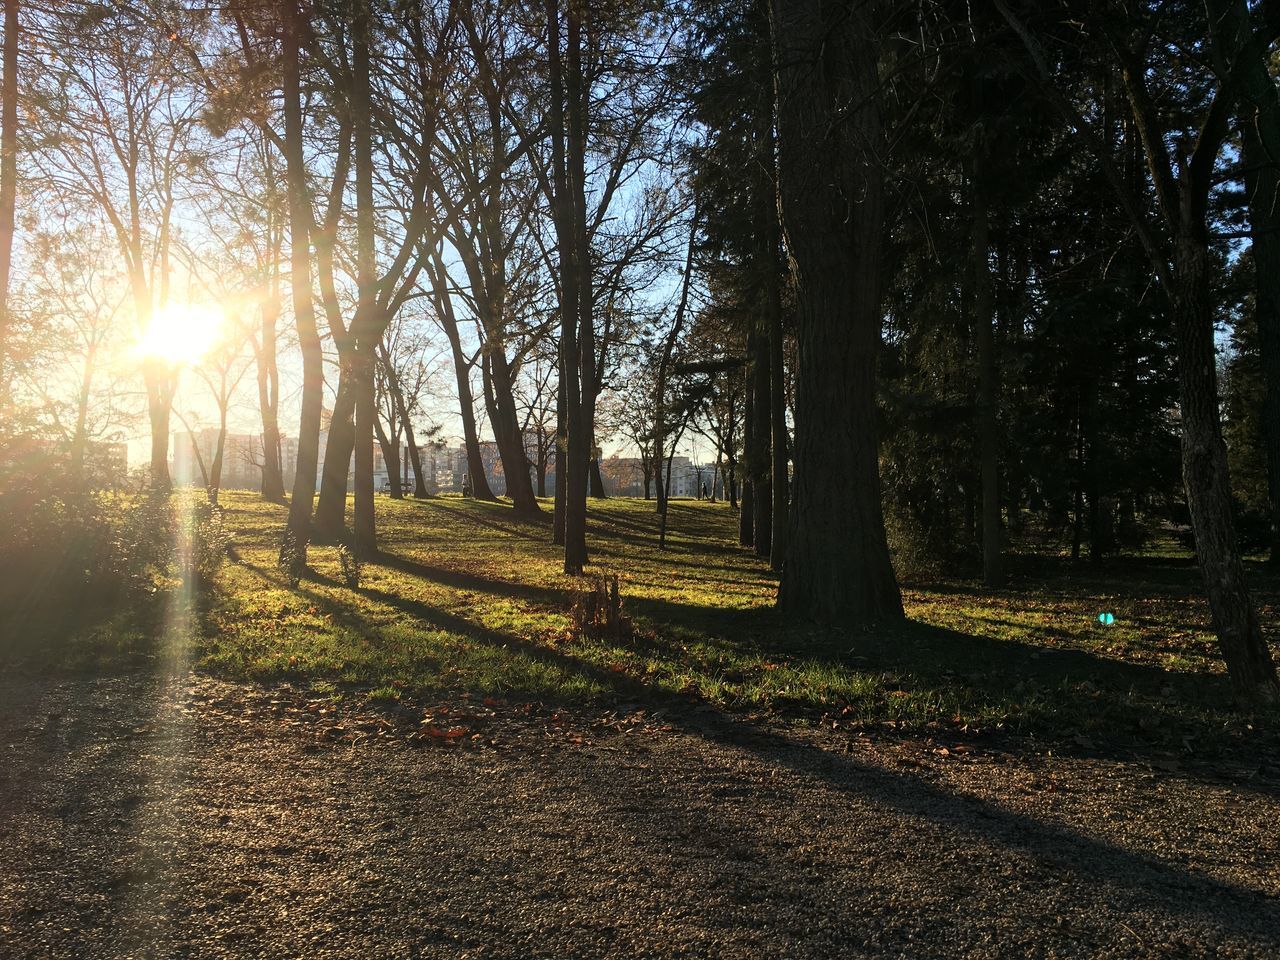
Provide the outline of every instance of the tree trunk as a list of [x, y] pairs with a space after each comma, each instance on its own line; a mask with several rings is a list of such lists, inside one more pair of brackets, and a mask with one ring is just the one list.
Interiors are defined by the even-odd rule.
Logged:
[[772, 411], [769, 337], [763, 332], [752, 336], [752, 376], [755, 414], [754, 423], [755, 436], [753, 445], [752, 476], [754, 491], [754, 543], [756, 556], [767, 559], [771, 556], [773, 520], [772, 516], [771, 453]]
[[753, 474], [750, 466], [753, 460], [756, 440], [756, 418], [754, 381], [750, 368], [745, 368], [744, 373], [744, 416], [742, 472], [742, 483], [739, 522], [739, 541], [741, 546], [753, 546], [755, 538], [755, 496]]
[[376, 415], [374, 421], [374, 430], [377, 441], [382, 452], [387, 472], [391, 499], [401, 500], [405, 497], [400, 473], [401, 468], [398, 444], [389, 436]]
[[1240, 125], [1242, 134], [1244, 177], [1249, 206], [1255, 276], [1255, 312], [1264, 389], [1261, 422], [1268, 481], [1269, 529], [1269, 558], [1271, 565], [1280, 565], [1280, 99], [1268, 66], [1266, 48], [1256, 41], [1244, 51], [1240, 82], [1244, 101]]
[[375, 351], [382, 334], [378, 321], [375, 222], [370, 91], [370, 0], [357, 0], [352, 23], [352, 79], [350, 99], [353, 118], [353, 144], [355, 175], [357, 304], [351, 332], [354, 343], [351, 372], [354, 397], [354, 551], [357, 557], [370, 560], [377, 554], [377, 545], [373, 481], [373, 448], [376, 418]]
[[473, 498], [491, 502], [497, 500], [487, 481], [480, 452], [475, 416], [475, 403], [469, 377], [470, 367], [462, 350], [458, 324], [446, 286], [443, 261], [437, 258], [432, 273], [432, 279], [439, 319], [450, 343], [463, 430], [468, 473]]
[[220, 406], [220, 418], [218, 435], [215, 444], [215, 448], [207, 479], [207, 495], [210, 503], [216, 506], [218, 504], [227, 433], [227, 410], [225, 400]]
[[345, 522], [347, 498], [347, 485], [355, 439], [354, 422], [354, 395], [349, 367], [343, 366], [340, 371], [338, 387], [327, 435], [323, 462], [320, 494], [315, 516], [316, 534], [329, 541], [339, 541], [345, 534]]
[[303, 371], [297, 466], [281, 560], [291, 566], [295, 574], [305, 567], [315, 489], [319, 434], [323, 397], [323, 358], [312, 298], [309, 228], [312, 218], [303, 149], [302, 107], [300, 102], [297, 0], [285, 0], [283, 5], [282, 30], [283, 104], [285, 127], [286, 174], [289, 193], [291, 291]]
[[1256, 120], [1259, 129], [1265, 124], [1272, 127], [1267, 139], [1275, 146], [1264, 151], [1261, 139], [1251, 125], [1244, 125], [1244, 164], [1246, 168], [1246, 188], [1250, 198], [1250, 218], [1254, 233], [1253, 254], [1255, 273], [1255, 308], [1264, 391], [1261, 420], [1262, 436], [1267, 472], [1270, 520], [1269, 537], [1269, 562], [1280, 566], [1280, 209], [1276, 209], [1280, 201], [1280, 152], [1270, 153], [1271, 149], [1280, 150], [1280, 106], [1271, 106], [1267, 112], [1260, 110]]
[[581, 286], [578, 271], [588, 266], [578, 262], [577, 221], [582, 212], [577, 209], [574, 178], [585, 176], [585, 169], [576, 163], [583, 158], [570, 148], [572, 156], [566, 157], [565, 140], [574, 141], [573, 133], [567, 128], [564, 107], [567, 97], [570, 112], [576, 115], [581, 103], [575, 105], [582, 95], [580, 68], [580, 25], [573, 5], [568, 10], [565, 78], [561, 71], [558, 1], [547, 0], [549, 75], [550, 87], [550, 120], [555, 188], [555, 222], [560, 271], [560, 390], [563, 400], [565, 444], [557, 462], [557, 497], [563, 504], [564, 572], [580, 575], [587, 560], [585, 533], [587, 438], [582, 416], [581, 360], [578, 336]]
[[780, 198], [797, 308], [794, 476], [785, 568], [779, 589], [779, 606], [793, 615], [846, 626], [903, 617], [900, 593], [889, 557], [880, 497], [875, 396], [876, 353], [879, 345], [883, 191], [881, 160], [883, 137], [877, 103], [877, 51], [863, 11], [813, 0], [774, 0], [773, 36], [777, 79]]
[[500, 341], [485, 356], [489, 376], [487, 382], [492, 392], [492, 407], [490, 411], [490, 422], [499, 450], [507, 485], [507, 492], [517, 512], [536, 515], [541, 512], [533, 490], [529, 461], [525, 448], [513, 390], [513, 375]]
[[993, 323], [994, 313], [990, 261], [989, 222], [980, 145], [975, 148], [972, 163], [972, 218], [971, 259], [974, 289], [974, 320], [978, 368], [978, 391], [976, 407], [982, 496], [981, 514], [983, 571], [984, 585], [992, 588], [1002, 586], [1004, 581], [1002, 531], [999, 479], [996, 364]]
[[19, 0], [4, 0], [3, 80], [0, 95], [3, 101], [0, 107], [0, 412], [4, 411], [8, 396], [8, 371], [6, 362], [12, 324], [9, 307], [9, 292], [15, 222], [17, 175], [17, 116], [19, 31]]
[[175, 374], [163, 369], [161, 361], [148, 361], [143, 369], [146, 389], [150, 432], [150, 479], [152, 492], [162, 496], [171, 489], [171, 480], [168, 467], [168, 447]]
[[256, 358], [257, 383], [260, 413], [263, 427], [262, 438], [261, 492], [264, 499], [279, 503], [285, 500], [278, 415], [279, 403], [279, 379], [277, 359], [277, 330], [280, 312], [278, 291], [273, 282], [272, 291], [262, 303], [261, 345]]
[[1174, 316], [1178, 358], [1183, 476], [1196, 544], [1197, 558], [1206, 586], [1215, 630], [1236, 698], [1243, 704], [1275, 701], [1280, 692], [1275, 669], [1246, 585], [1243, 564], [1235, 541], [1225, 441], [1222, 437], [1217, 387], [1212, 305], [1209, 284], [1207, 231], [1190, 229], [1185, 223], [1176, 240]]
[[770, 324], [769, 339], [770, 414], [772, 516], [771, 547], [769, 555], [771, 569], [781, 573], [785, 562], [789, 499], [789, 485], [788, 456], [789, 440], [786, 422], [784, 344], [780, 292], [775, 269], [771, 282]]

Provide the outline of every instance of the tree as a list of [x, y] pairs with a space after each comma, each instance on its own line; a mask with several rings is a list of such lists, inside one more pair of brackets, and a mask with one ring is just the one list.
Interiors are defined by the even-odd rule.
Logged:
[[[1130, 111], [1141, 145], [1162, 227], [1169, 239], [1164, 243], [1147, 218], [1141, 202], [1114, 170], [1109, 174], [1132, 225], [1141, 238], [1171, 309], [1177, 350], [1183, 479], [1200, 565], [1219, 643], [1236, 698], [1243, 704], [1274, 700], [1280, 693], [1280, 684], [1250, 596], [1234, 530], [1227, 456], [1219, 411], [1211, 273], [1210, 193], [1237, 96], [1235, 67], [1253, 31], [1238, 21], [1241, 9], [1225, 0], [1213, 0], [1206, 11], [1209, 24], [1217, 24], [1229, 46], [1217, 55], [1233, 69], [1227, 77], [1199, 77], [1193, 89], [1179, 91], [1184, 101], [1174, 116], [1162, 114], [1151, 88], [1152, 59], [1160, 47], [1147, 42], [1151, 26], [1141, 18], [1107, 24], [1107, 51], [1118, 62]], [[1001, 4], [1002, 13], [1023, 40], [1040, 76], [1050, 79], [1037, 43], [1021, 22]], [[1169, 145], [1175, 127], [1189, 112], [1199, 120], [1196, 133], [1182, 135], [1185, 152], [1176, 169]], [[1096, 147], [1099, 140], [1087, 121], [1060, 99], [1061, 108]]]
[[902, 617], [901, 598], [889, 557], [880, 497], [875, 397], [875, 373], [880, 321], [883, 133], [876, 96], [878, 84], [874, 28], [865, 10], [835, 10], [818, 0], [774, 0], [773, 33], [778, 95], [778, 160], [781, 216], [796, 306], [796, 424], [793, 455], [795, 471], [785, 565], [779, 591], [779, 606], [791, 613], [823, 622], [850, 625]]
[[319, 436], [323, 397], [323, 358], [312, 293], [310, 237], [312, 214], [307, 184], [303, 140], [303, 116], [300, 98], [300, 64], [299, 33], [301, 25], [297, 0], [282, 0], [281, 46], [284, 141], [290, 232], [291, 296], [303, 371], [297, 463], [288, 519], [280, 554], [281, 563], [296, 577], [306, 566], [319, 456]]
[[0, 411], [4, 410], [8, 400], [6, 361], [6, 352], [9, 346], [10, 313], [9, 296], [14, 234], [17, 187], [18, 119], [18, 56], [20, 41], [19, 0], [4, 0], [3, 78], [0, 82]]

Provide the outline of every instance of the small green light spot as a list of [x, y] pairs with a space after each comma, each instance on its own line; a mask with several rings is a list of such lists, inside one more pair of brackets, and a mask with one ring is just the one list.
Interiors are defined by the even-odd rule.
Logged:
[[1104, 612], [1099, 614], [1097, 618], [1099, 623], [1105, 626], [1109, 626], [1115, 623], [1115, 616], [1110, 612]]

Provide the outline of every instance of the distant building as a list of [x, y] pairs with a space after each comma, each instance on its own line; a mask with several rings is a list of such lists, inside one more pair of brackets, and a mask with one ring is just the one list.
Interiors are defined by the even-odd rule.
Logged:
[[[172, 483], [184, 486], [204, 486], [215, 456], [219, 429], [211, 427], [192, 432], [179, 432], [172, 435], [170, 470]], [[261, 434], [229, 433], [225, 437], [219, 487], [224, 489], [262, 490], [263, 444]], [[281, 469], [286, 490], [292, 487], [297, 465], [297, 439], [281, 437], [280, 446]]]
[[[610, 496], [631, 497], [643, 497], [645, 493], [643, 462], [639, 457], [619, 457], [615, 456], [600, 460], [600, 468], [606, 494]], [[649, 494], [653, 495], [657, 492], [651, 477]]]

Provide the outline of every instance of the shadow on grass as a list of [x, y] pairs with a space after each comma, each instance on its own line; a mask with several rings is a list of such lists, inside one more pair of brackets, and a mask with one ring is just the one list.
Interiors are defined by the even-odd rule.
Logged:
[[[1104, 658], [1083, 650], [1046, 648], [1013, 640], [998, 640], [915, 622], [869, 631], [842, 633], [795, 626], [771, 609], [724, 611], [637, 597], [626, 600], [641, 629], [629, 640], [601, 644], [585, 640], [553, 642], [493, 627], [414, 597], [365, 586], [354, 594], [393, 610], [417, 624], [483, 645], [488, 652], [448, 652], [458, 670], [451, 681], [436, 680], [430, 685], [568, 705], [590, 701], [747, 708], [812, 721], [851, 710], [856, 728], [931, 735], [948, 742], [985, 735], [1015, 750], [1034, 742], [1083, 756], [1187, 765], [1232, 758], [1237, 752], [1277, 746], [1273, 731], [1244, 735], [1243, 724], [1218, 706], [1230, 701], [1225, 678], [1200, 674], [1171, 674], [1156, 667]], [[378, 563], [437, 585], [565, 610], [568, 596], [558, 589], [492, 580], [383, 553]], [[304, 587], [308, 599], [334, 619], [354, 627], [359, 635], [376, 637], [384, 620], [359, 616], [353, 604]], [[803, 677], [831, 675], [856, 679], [861, 686], [845, 697], [810, 679], [789, 689], [783, 680], [763, 698], [752, 693], [774, 669]], [[370, 686], [403, 681], [395, 666], [373, 663]], [[520, 666], [519, 656], [559, 672], [565, 680], [549, 684], [546, 674]], [[308, 581], [334, 589], [338, 582], [314, 574]], [[416, 656], [439, 666], [442, 657], [422, 651]], [[1218, 769], [1187, 773], [1218, 781]], [[636, 669], [647, 658], [656, 674]], [[705, 627], [713, 619], [719, 632], [710, 637]], [[729, 693], [711, 699], [713, 688]], [[271, 580], [272, 572], [251, 568]]]

